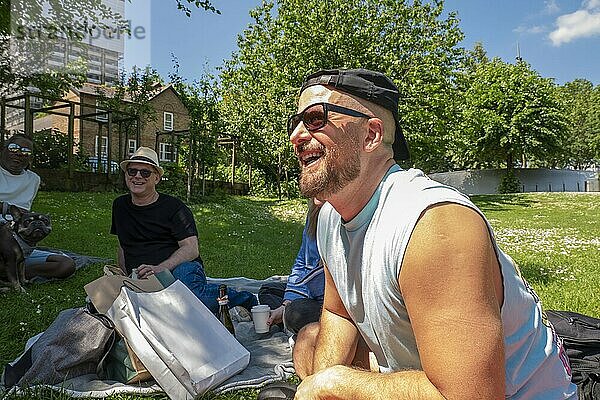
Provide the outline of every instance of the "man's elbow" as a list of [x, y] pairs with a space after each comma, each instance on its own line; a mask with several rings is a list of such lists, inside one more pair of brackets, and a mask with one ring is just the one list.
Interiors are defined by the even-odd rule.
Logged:
[[198, 240], [197, 236], [192, 236], [178, 242], [179, 246], [179, 255], [184, 257], [186, 261], [191, 261], [196, 259], [199, 255], [199, 251]]
[[193, 241], [191, 241], [187, 244], [188, 256], [190, 260], [193, 260], [199, 257], [199, 248], [197, 239]]

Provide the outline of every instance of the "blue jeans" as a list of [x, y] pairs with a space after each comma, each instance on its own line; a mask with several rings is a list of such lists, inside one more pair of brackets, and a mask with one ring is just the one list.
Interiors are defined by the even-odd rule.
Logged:
[[[219, 285], [206, 283], [207, 281], [203, 266], [199, 261], [189, 261], [178, 265], [172, 272], [174, 278], [179, 280], [195, 294], [209, 310], [217, 315], [219, 306], [217, 300], [219, 296]], [[241, 306], [250, 311], [253, 306], [258, 304], [257, 298], [252, 293], [245, 291], [238, 291], [228, 287], [227, 292], [229, 303], [229, 308], [236, 306]]]

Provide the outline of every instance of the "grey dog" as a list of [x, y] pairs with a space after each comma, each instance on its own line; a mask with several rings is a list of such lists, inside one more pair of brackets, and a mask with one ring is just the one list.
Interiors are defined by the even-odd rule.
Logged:
[[44, 214], [28, 211], [12, 205], [5, 205], [3, 208], [3, 217], [9, 213], [12, 217], [12, 221], [9, 221], [0, 226], [0, 287], [7, 287], [12, 288], [18, 291], [25, 292], [23, 285], [26, 281], [24, 263], [26, 257], [29, 256], [39, 241], [46, 237], [51, 231], [51, 222], [49, 216]]

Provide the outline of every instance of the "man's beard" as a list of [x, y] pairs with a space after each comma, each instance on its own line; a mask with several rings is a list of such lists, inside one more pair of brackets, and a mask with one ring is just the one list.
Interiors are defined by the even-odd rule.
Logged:
[[6, 154], [7, 150], [3, 149], [0, 155], [0, 166], [6, 170], [10, 173], [14, 175], [18, 175], [22, 173], [25, 168], [29, 165], [29, 160], [23, 159], [13, 155]]
[[300, 175], [299, 185], [301, 193], [308, 198], [314, 198], [325, 199], [338, 192], [359, 176], [361, 169], [358, 146], [348, 140], [348, 145], [328, 150], [321, 148], [324, 152], [318, 169], [309, 171], [303, 168]]

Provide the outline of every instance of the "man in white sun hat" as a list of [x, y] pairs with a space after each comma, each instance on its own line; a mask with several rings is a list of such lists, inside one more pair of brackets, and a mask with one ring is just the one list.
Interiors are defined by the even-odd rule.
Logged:
[[[159, 164], [156, 152], [149, 147], [141, 147], [127, 160], [122, 161], [120, 165], [125, 173], [125, 181], [130, 193], [117, 198], [113, 201], [111, 234], [118, 235], [119, 244], [117, 255], [119, 267], [129, 276], [135, 268], [138, 278], [144, 278], [164, 270], [170, 270], [174, 277], [183, 283], [215, 314], [218, 310], [217, 296], [219, 298], [218, 285], [207, 284], [202, 260], [199, 255], [198, 244], [198, 233], [192, 212], [182, 201], [169, 195], [157, 192], [156, 186], [160, 181], [164, 172]], [[228, 289], [229, 307], [242, 306], [249, 310], [258, 303], [256, 298], [252, 293]]]

